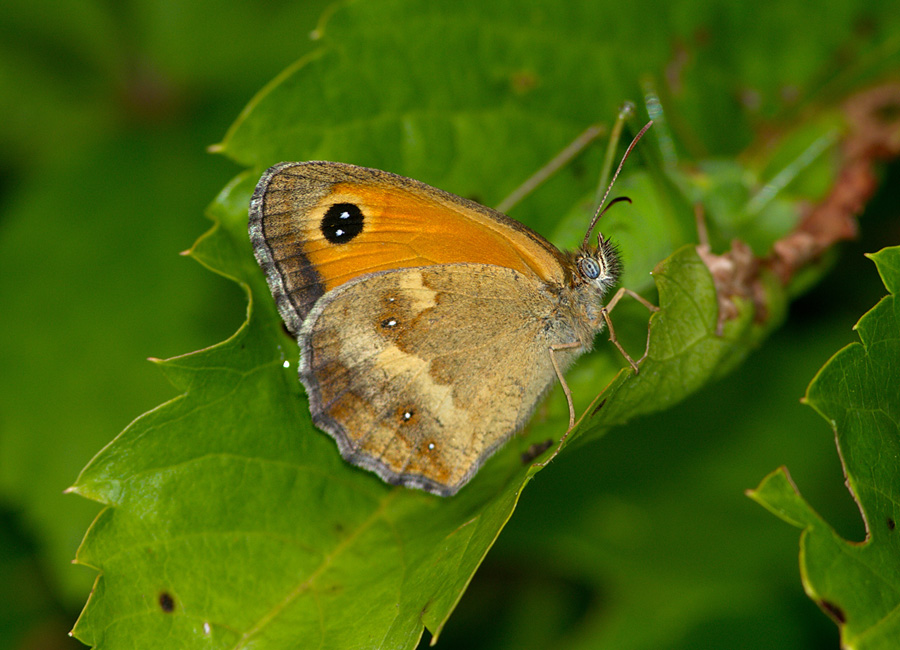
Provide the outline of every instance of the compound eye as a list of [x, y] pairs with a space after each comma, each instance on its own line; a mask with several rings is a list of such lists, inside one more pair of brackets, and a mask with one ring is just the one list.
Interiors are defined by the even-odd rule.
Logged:
[[600, 275], [601, 269], [597, 260], [592, 257], [583, 257], [578, 262], [579, 271], [582, 276], [590, 280], [596, 279]]

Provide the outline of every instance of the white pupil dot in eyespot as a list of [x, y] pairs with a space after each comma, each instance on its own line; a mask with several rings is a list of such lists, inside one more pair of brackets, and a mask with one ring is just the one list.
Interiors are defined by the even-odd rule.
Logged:
[[393, 327], [396, 326], [397, 322], [396, 320], [392, 318], [392, 319], [389, 320], [387, 324], [389, 327]]
[[342, 229], [337, 229], [335, 232], [335, 236], [338, 237], [344, 236], [343, 235], [345, 231]]
[[403, 419], [407, 421], [412, 417], [412, 413], [408, 411], [405, 411], [403, 415]]
[[344, 211], [345, 212], [342, 212], [339, 218], [342, 219], [348, 219], [350, 218], [350, 214], [348, 212]]
[[428, 445], [428, 449], [430, 450], [434, 450], [435, 448], [435, 444], [433, 443], [429, 443]]

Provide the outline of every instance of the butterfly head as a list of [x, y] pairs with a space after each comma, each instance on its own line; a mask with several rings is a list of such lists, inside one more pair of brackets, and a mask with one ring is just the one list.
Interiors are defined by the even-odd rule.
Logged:
[[617, 282], [622, 272], [622, 266], [617, 248], [608, 238], [604, 238], [600, 234], [596, 246], [589, 245], [580, 247], [578, 251], [574, 253], [575, 283], [590, 286], [601, 298], [607, 290]]
[[575, 270], [573, 277], [573, 284], [591, 287], [598, 296], [602, 297], [610, 287], [616, 283], [622, 272], [622, 266], [617, 249], [611, 241], [599, 234], [596, 246], [589, 244], [591, 236], [597, 223], [610, 207], [622, 201], [632, 203], [628, 197], [618, 197], [608, 202], [606, 201], [618, 176], [628, 156], [637, 143], [652, 124], [652, 119], [639, 131], [626, 150], [610, 182], [586, 231], [581, 247], [572, 257]]
[[591, 221], [581, 245], [571, 258], [575, 268], [573, 281], [577, 285], [588, 286], [601, 298], [611, 286], [617, 282], [622, 272], [622, 266], [617, 248], [609, 238], [604, 238], [602, 234], [598, 233], [596, 246], [590, 243], [591, 234], [596, 224], [611, 206], [623, 201], [631, 203], [630, 199], [626, 197], [618, 197], [605, 204], [606, 194], [603, 201]]

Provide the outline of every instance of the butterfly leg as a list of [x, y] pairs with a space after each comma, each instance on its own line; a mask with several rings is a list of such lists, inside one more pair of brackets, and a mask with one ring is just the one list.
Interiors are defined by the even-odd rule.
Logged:
[[575, 419], [575, 410], [572, 395], [556, 358], [557, 351], [581, 347], [581, 343], [577, 342], [562, 344], [554, 344], [549, 347], [550, 356], [552, 364], [565, 394], [569, 411], [569, 431], [574, 427]]
[[561, 449], [570, 432], [573, 430], [575, 423], [575, 410], [572, 395], [556, 358], [557, 351], [581, 347], [580, 342], [573, 342], [565, 344], [556, 344], [549, 347], [550, 356], [552, 364], [565, 394], [569, 411], [569, 426], [559, 441], [554, 452], [545, 460], [539, 463], [535, 463], [536, 466], [544, 467], [555, 458]]
[[602, 316], [607, 326], [610, 336], [610, 341], [617, 347], [620, 352], [629, 363], [637, 375], [639, 371], [639, 364], [645, 360], [649, 353], [650, 335], [650, 323], [648, 320], [648, 333], [644, 352], [642, 356], [636, 361], [626, 352], [622, 345], [618, 342], [612, 321], [609, 315], [622, 297], [626, 294], [635, 299], [647, 308], [651, 312], [659, 311], [659, 307], [654, 305], [632, 290], [622, 287], [616, 293], [610, 301], [601, 310]]

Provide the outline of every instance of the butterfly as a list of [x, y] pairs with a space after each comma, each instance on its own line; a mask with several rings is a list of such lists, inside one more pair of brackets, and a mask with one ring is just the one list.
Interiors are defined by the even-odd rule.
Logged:
[[[638, 365], [617, 342], [608, 313], [625, 292], [652, 308], [644, 299], [622, 288], [605, 307], [602, 300], [623, 270], [614, 244], [601, 235], [591, 244], [590, 235], [603, 210], [598, 209], [579, 249], [563, 253], [535, 231], [497, 211], [420, 182], [383, 171], [341, 163], [316, 161], [279, 163], [262, 174], [249, 205], [249, 231], [253, 249], [287, 329], [297, 338], [301, 352], [299, 371], [315, 425], [332, 436], [345, 460], [379, 475], [384, 481], [444, 496], [454, 495], [502, 444], [524, 427], [542, 396], [560, 380], [569, 405], [571, 430], [575, 411], [563, 374], [581, 354], [591, 350], [595, 335], [607, 327], [613, 341], [637, 373]], [[630, 145], [629, 151], [649, 126], [649, 122]]]

